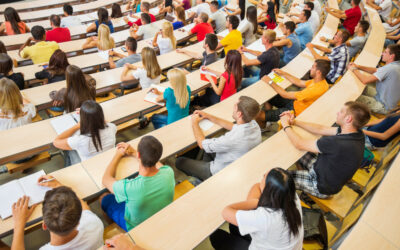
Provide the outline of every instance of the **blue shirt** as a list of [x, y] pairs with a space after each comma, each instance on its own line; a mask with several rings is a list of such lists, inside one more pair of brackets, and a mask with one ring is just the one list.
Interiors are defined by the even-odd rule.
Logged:
[[304, 49], [307, 43], [311, 42], [311, 41], [313, 37], [313, 32], [311, 26], [309, 22], [304, 22], [306, 23], [299, 23], [297, 24], [297, 28], [295, 29], [295, 33], [296, 33], [300, 41], [301, 47], [301, 49]]
[[301, 48], [300, 41], [297, 35], [293, 33], [286, 37], [291, 40], [292, 44], [293, 45], [289, 48], [288, 46], [283, 46], [283, 53], [284, 51], [283, 60], [286, 65], [288, 63], [301, 52]]
[[390, 110], [395, 108], [400, 100], [400, 61], [396, 61], [383, 66], [378, 68], [374, 75], [378, 80], [376, 84], [376, 88], [377, 94], [375, 98], [379, 101], [384, 104], [386, 110]]
[[176, 100], [173, 89], [169, 87], [164, 91], [163, 96], [164, 99], [166, 103], [166, 107], [168, 112], [168, 116], [167, 123], [170, 124], [183, 118], [189, 115], [189, 106], [190, 102], [191, 90], [189, 86], [187, 86], [188, 96], [189, 96], [187, 104], [183, 110], [176, 102]]
[[[107, 25], [109, 27], [110, 31], [110, 33], [114, 33], [114, 30], [113, 25], [111, 21], [106, 22], [108, 23], [101, 23]], [[99, 25], [99, 21], [97, 20], [95, 21], [96, 27], [96, 32], [98, 32]]]
[[174, 30], [178, 29], [184, 26], [183, 22], [181, 21], [177, 21], [173, 23], [172, 22], [173, 28]]
[[[381, 133], [383, 133], [392, 127], [400, 118], [400, 114], [393, 116], [389, 116], [379, 123], [375, 125], [368, 127], [367, 130], [370, 131]], [[369, 139], [372, 145], [378, 147], [384, 147], [392, 140], [400, 134], [400, 131], [396, 131], [398, 132], [396, 133], [389, 138], [385, 140], [382, 140], [378, 139], [368, 136]]]

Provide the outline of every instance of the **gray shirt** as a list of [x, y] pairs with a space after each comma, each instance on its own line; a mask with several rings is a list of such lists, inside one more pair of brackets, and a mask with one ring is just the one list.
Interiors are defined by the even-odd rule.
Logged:
[[222, 136], [215, 138], [202, 140], [203, 149], [208, 153], [216, 153], [216, 156], [213, 162], [210, 163], [210, 170], [213, 175], [215, 174], [259, 144], [261, 143], [261, 131], [259, 126], [256, 121], [253, 120], [248, 123], [238, 125], [238, 124], [233, 125], [233, 129]]
[[219, 33], [223, 31], [226, 27], [226, 18], [222, 11], [216, 11], [210, 15], [210, 18], [214, 21], [216, 26], [216, 30], [215, 33]]
[[115, 63], [117, 68], [122, 67], [127, 63], [131, 64], [135, 63], [139, 61], [141, 61], [141, 55], [136, 53], [126, 57], [119, 60]]
[[367, 37], [366, 35], [362, 36], [356, 36], [352, 39], [349, 41], [351, 46], [348, 47], [349, 55], [350, 58], [353, 58], [360, 50], [364, 45], [366, 41]]
[[377, 69], [374, 75], [379, 80], [376, 85], [377, 94], [375, 98], [380, 102], [384, 104], [386, 110], [390, 110], [396, 107], [400, 99], [400, 61], [395, 61]]

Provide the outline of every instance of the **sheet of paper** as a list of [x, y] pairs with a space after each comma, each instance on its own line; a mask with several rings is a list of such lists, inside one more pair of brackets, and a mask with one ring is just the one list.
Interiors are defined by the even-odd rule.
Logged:
[[209, 71], [203, 70], [200, 68], [200, 73], [202, 74], [206, 74], [212, 76], [217, 77], [215, 74]]
[[47, 174], [42, 170], [35, 173], [25, 177], [24, 177], [18, 180], [25, 194], [26, 195], [30, 197], [29, 206], [33, 205], [34, 204], [42, 202], [47, 191], [52, 189], [51, 188], [40, 186], [38, 184], [38, 179], [42, 176]]
[[[208, 119], [204, 119], [199, 122], [199, 127], [204, 131], [206, 131], [210, 129], [214, 124], [215, 123], [213, 123], [209, 120]], [[192, 119], [192, 115], [191, 114], [190, 119]]]
[[102, 59], [107, 60], [108, 60], [109, 55], [108, 52], [110, 50], [106, 50], [104, 51], [99, 51], [98, 54]]
[[151, 14], [156, 15], [159, 13], [160, 9], [158, 6], [157, 7], [151, 8], [149, 11]]
[[52, 126], [58, 135], [62, 133], [72, 127], [76, 125], [79, 120], [78, 118], [77, 120], [76, 113], [74, 117], [70, 114], [66, 114], [61, 116], [60, 116], [51, 120], [50, 122]]
[[11, 216], [12, 214], [12, 205], [16, 202], [17, 202], [20, 197], [24, 196], [24, 194], [23, 190], [18, 181], [19, 180], [14, 180], [12, 181], [7, 183], [0, 186], [0, 215], [3, 220]]
[[182, 28], [185, 32], [189, 32], [195, 25], [195, 23], [193, 23], [188, 25], [187, 25]]
[[164, 92], [166, 88], [162, 86], [158, 85], [156, 85], [152, 84], [148, 90], [149, 90], [149, 91], [146, 95], [144, 99], [144, 100], [161, 106], [165, 106], [165, 103], [163, 102], [157, 102], [157, 99], [158, 95], [157, 95], [152, 92], [151, 91], [150, 93], [150, 89], [155, 88], [161, 92]]

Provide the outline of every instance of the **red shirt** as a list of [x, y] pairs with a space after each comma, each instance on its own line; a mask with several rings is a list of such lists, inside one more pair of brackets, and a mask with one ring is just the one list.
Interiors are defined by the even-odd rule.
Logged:
[[[128, 25], [131, 26], [134, 24], [139, 25], [137, 26], [141, 26], [142, 25], [140, 17], [138, 20], [134, 22], [130, 22], [129, 20]], [[151, 22], [155, 22], [156, 20], [155, 16], [153, 14], [147, 13], [149, 14], [151, 18]]]
[[362, 15], [361, 10], [358, 5], [357, 7], [351, 8], [345, 11], [346, 17], [346, 18], [343, 23], [343, 25], [350, 33], [352, 35], [354, 34], [354, 30], [356, 26], [360, 20]]
[[67, 41], [71, 41], [71, 37], [70, 32], [68, 28], [64, 28], [58, 27], [59, 28], [55, 28], [46, 32], [46, 41], [54, 41], [58, 43], [66, 42]]
[[210, 33], [214, 33], [214, 31], [211, 25], [212, 24], [206, 23], [198, 23], [200, 24], [196, 24], [191, 30], [192, 35], [193, 34], [197, 34], [197, 40], [200, 41], [204, 40], [206, 35], [206, 34]]
[[221, 95], [220, 100], [221, 101], [229, 97], [237, 92], [236, 86], [235, 83], [235, 78], [233, 74], [231, 74], [228, 82], [228, 72], [226, 71], [220, 76], [222, 77], [226, 80], [224, 88]]

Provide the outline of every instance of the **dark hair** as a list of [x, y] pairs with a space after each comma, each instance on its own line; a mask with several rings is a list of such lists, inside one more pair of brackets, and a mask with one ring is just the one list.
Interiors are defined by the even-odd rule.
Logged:
[[361, 0], [352, 0], [354, 4], [358, 6], [359, 5]]
[[229, 50], [227, 54], [225, 60], [225, 70], [226, 70], [228, 74], [228, 78], [226, 84], [228, 84], [232, 73], [234, 76], [235, 83], [235, 87], [237, 90], [240, 86], [243, 74], [242, 61], [241, 54], [236, 50]]
[[212, 33], [208, 33], [207, 35], [206, 33], [205, 40], [205, 44], [207, 44], [210, 49], [210, 50], [215, 51], [216, 47], [217, 49], [218, 43], [218, 39], [216, 35]]
[[239, 101], [237, 105], [238, 111], [240, 111], [242, 114], [242, 118], [245, 123], [247, 123], [254, 119], [256, 117], [260, 110], [260, 106], [258, 102], [254, 99], [250, 97], [246, 96], [240, 96], [239, 99]]
[[150, 3], [146, 2], [142, 2], [141, 5], [141, 9], [143, 13], [143, 8], [147, 10], [148, 12], [150, 8]]
[[227, 16], [227, 19], [232, 26], [232, 29], [237, 29], [238, 26], [240, 21], [238, 17], [234, 15], [233, 16], [231, 15], [232, 16]]
[[258, 25], [257, 20], [257, 9], [256, 7], [252, 5], [253, 6], [249, 6], [247, 9], [246, 17], [249, 22], [252, 23], [252, 24], [254, 28], [253, 33], [256, 34], [257, 32]]
[[265, 186], [263, 190], [260, 198], [257, 207], [261, 207], [269, 209], [275, 211], [281, 210], [285, 221], [287, 224], [289, 231], [289, 238], [291, 235], [295, 236], [299, 234], [299, 228], [302, 223], [300, 212], [296, 205], [296, 190], [294, 181], [292, 176], [288, 172], [288, 171], [281, 168], [274, 168], [269, 171], [265, 181]]
[[106, 9], [102, 7], [103, 8], [99, 8], [97, 13], [98, 15], [98, 19], [99, 25], [104, 23], [108, 23], [109, 19], [109, 17], [107, 9]]
[[7, 7], [4, 12], [4, 16], [5, 20], [6, 21], [10, 22], [12, 28], [15, 34], [19, 34], [21, 33], [19, 29], [19, 25], [18, 25], [21, 21], [21, 20], [17, 12], [14, 8], [10, 7]]
[[123, 16], [120, 5], [116, 3], [113, 3], [112, 6], [111, 18], [119, 18]]
[[2, 53], [0, 55], [0, 74], [4, 75], [2, 76], [7, 76], [10, 71], [12, 70], [13, 66], [13, 62], [11, 58], [8, 54]]
[[314, 10], [314, 3], [309, 1], [310, 2], [306, 2], [305, 5], [309, 6], [307, 7], [310, 8], [311, 11]]
[[40, 41], [40, 40], [44, 40], [45, 38], [45, 29], [41, 26], [35, 25], [33, 28], [32, 26], [31, 33], [34, 39]]
[[388, 45], [387, 47], [389, 50], [389, 52], [392, 56], [394, 53], [395, 57], [394, 60], [396, 61], [400, 60], [400, 45], [398, 44], [390, 44], [392, 45]]
[[350, 37], [350, 35], [349, 31], [346, 30], [346, 29], [342, 29], [340, 30], [341, 32], [342, 43], [345, 43]]
[[288, 21], [284, 23], [286, 29], [290, 30], [290, 33], [293, 33], [296, 27], [295, 23], [292, 21]]
[[347, 106], [347, 112], [348, 112], [352, 115], [353, 119], [352, 125], [358, 130], [365, 126], [370, 119], [371, 117], [370, 111], [368, 107], [365, 104], [353, 101], [345, 102], [345, 106]]
[[246, 10], [246, 0], [239, 0], [239, 5], [238, 3], [240, 10], [241, 8], [240, 19], [242, 20], [244, 19]]
[[163, 151], [163, 147], [161, 143], [155, 137], [151, 136], [144, 136], [140, 141], [138, 145], [138, 153], [140, 154], [140, 158], [141, 162], [144, 167], [153, 167], [160, 159]]
[[7, 54], [7, 50], [3, 42], [1, 40], [0, 43], [0, 53], [4, 53]]
[[63, 9], [63, 11], [69, 15], [72, 15], [73, 13], [73, 7], [69, 4], [64, 4]]
[[126, 40], [126, 45], [128, 49], [129, 50], [133, 52], [136, 52], [137, 48], [137, 43], [136, 39], [132, 37], [128, 37]]
[[88, 100], [83, 102], [80, 108], [80, 135], [86, 135], [90, 136], [95, 147], [98, 153], [102, 149], [102, 144], [100, 134], [100, 130], [105, 129], [106, 125], [103, 110], [101, 106], [95, 101], [91, 100]]
[[322, 79], [323, 78], [325, 78], [327, 74], [328, 74], [330, 70], [331, 62], [327, 60], [320, 59], [316, 59], [315, 62], [317, 70], [321, 72]]
[[68, 59], [66, 53], [59, 49], [55, 50], [50, 58], [49, 62], [49, 66], [47, 69], [51, 76], [52, 77], [56, 75], [64, 75], [66, 70], [66, 69], [69, 65]]
[[186, 25], [186, 21], [185, 10], [182, 6], [179, 6], [175, 8], [176, 15], [178, 20], [179, 20], [185, 25]]
[[364, 33], [366, 33], [368, 30], [370, 26], [369, 22], [364, 20], [361, 20], [359, 23], [360, 26]]
[[72, 189], [68, 187], [62, 186], [53, 189], [46, 192], [43, 203], [42, 212], [43, 216], [43, 220], [45, 224], [49, 231], [58, 235], [63, 236], [67, 235], [75, 229], [78, 225], [81, 217], [82, 211], [82, 207], [81, 203], [79, 199]]
[[60, 16], [54, 14], [50, 16], [50, 20], [53, 25], [57, 27], [61, 27], [60, 26], [61, 21]]
[[142, 13], [141, 15], [141, 19], [143, 19], [143, 21], [147, 24], [151, 23], [151, 19], [150, 15], [146, 13]]
[[309, 10], [303, 9], [304, 17], [305, 15], [307, 22], [311, 16], [311, 11]]
[[215, 1], [213, 1], [209, 4], [217, 8], [218, 9], [219, 8], [219, 4], [218, 1], [213, 0]]
[[272, 21], [274, 23], [276, 23], [276, 17], [274, 9], [275, 7], [274, 3], [270, 1], [268, 1], [267, 6], [268, 6], [267, 13], [268, 17], [269, 15], [270, 21]]

